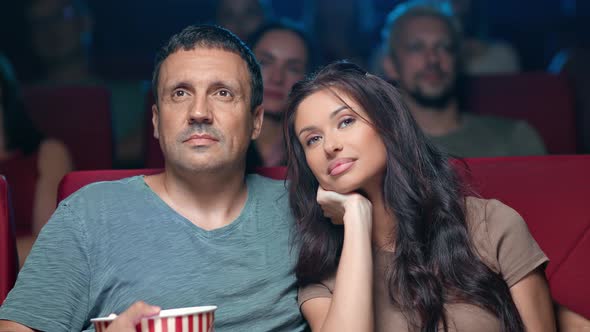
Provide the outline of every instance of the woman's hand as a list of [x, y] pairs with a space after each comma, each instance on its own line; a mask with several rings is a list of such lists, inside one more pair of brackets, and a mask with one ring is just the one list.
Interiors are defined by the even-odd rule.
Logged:
[[358, 223], [370, 227], [372, 226], [372, 204], [368, 199], [358, 193], [342, 194], [332, 191], [325, 190], [319, 186], [317, 194], [317, 201], [320, 205], [326, 217], [331, 219], [332, 223], [342, 225], [342, 224], [346, 225], [352, 223]]

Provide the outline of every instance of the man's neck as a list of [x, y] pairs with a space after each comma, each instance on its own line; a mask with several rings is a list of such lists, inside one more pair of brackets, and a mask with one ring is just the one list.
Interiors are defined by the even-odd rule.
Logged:
[[444, 136], [456, 130], [460, 127], [460, 116], [457, 101], [454, 99], [441, 109], [436, 109], [418, 104], [414, 99], [406, 95], [406, 101], [408, 106], [420, 128], [429, 136]]
[[209, 172], [191, 173], [174, 170], [168, 167], [164, 173], [150, 177], [146, 177], [146, 183], [174, 210], [201, 228], [208, 230], [220, 228], [229, 224], [238, 217], [244, 206], [247, 198], [247, 188], [244, 177], [245, 172], [243, 168], [239, 170], [218, 170]]

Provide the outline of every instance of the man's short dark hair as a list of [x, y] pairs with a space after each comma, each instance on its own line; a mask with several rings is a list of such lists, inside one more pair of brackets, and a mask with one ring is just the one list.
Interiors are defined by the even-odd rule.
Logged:
[[252, 112], [258, 106], [262, 104], [263, 96], [263, 83], [260, 68], [258, 63], [250, 49], [238, 37], [228, 30], [218, 26], [212, 25], [192, 25], [187, 27], [179, 33], [172, 36], [165, 46], [160, 49], [155, 58], [155, 66], [152, 78], [152, 88], [156, 104], [158, 99], [158, 93], [157, 89], [161, 65], [168, 56], [180, 50], [189, 51], [198, 48], [218, 49], [234, 53], [238, 55], [246, 62], [250, 76], [251, 93], [250, 100], [250, 104]]

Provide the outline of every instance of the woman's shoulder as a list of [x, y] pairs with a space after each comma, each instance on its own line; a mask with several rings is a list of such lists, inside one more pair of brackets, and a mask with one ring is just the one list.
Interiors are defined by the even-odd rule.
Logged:
[[52, 153], [70, 154], [67, 148], [64, 143], [57, 139], [53, 138], [45, 138], [40, 142], [39, 147], [39, 155], [44, 155]]
[[512, 232], [523, 233], [528, 231], [526, 224], [520, 214], [511, 207], [496, 199], [486, 199], [474, 197], [467, 197], [465, 204], [467, 227], [473, 244], [477, 252], [486, 264], [491, 268], [499, 272], [500, 268], [498, 261], [497, 252], [499, 243], [506, 234]]
[[531, 234], [523, 217], [514, 209], [498, 200], [492, 199], [484, 199], [468, 197], [466, 203], [466, 209], [467, 223], [473, 245], [483, 262], [496, 272], [501, 273], [509, 286], [514, 284], [529, 272], [548, 261], [545, 255]]
[[498, 223], [508, 219], [508, 221], [515, 219], [522, 219], [519, 213], [511, 207], [496, 199], [488, 199], [469, 196], [465, 198], [466, 213], [466, 217], [469, 225], [477, 225], [485, 222], [488, 223], [492, 222], [494, 223]]
[[54, 171], [55, 170], [61, 173], [64, 171], [68, 171], [72, 170], [72, 160], [70, 152], [63, 142], [52, 138], [48, 138], [41, 141], [38, 151], [38, 167], [41, 173]]

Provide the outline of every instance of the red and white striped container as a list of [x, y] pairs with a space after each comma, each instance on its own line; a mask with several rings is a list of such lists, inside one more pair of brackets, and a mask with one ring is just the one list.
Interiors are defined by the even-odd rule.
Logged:
[[[200, 306], [198, 307], [192, 307], [163, 310], [157, 315], [152, 317], [142, 319], [140, 323], [136, 325], [136, 332], [214, 332], [214, 313], [217, 308], [216, 306]], [[116, 318], [116, 314], [108, 317], [93, 318], [91, 321], [94, 325], [96, 332], [104, 332], [111, 323]]]

